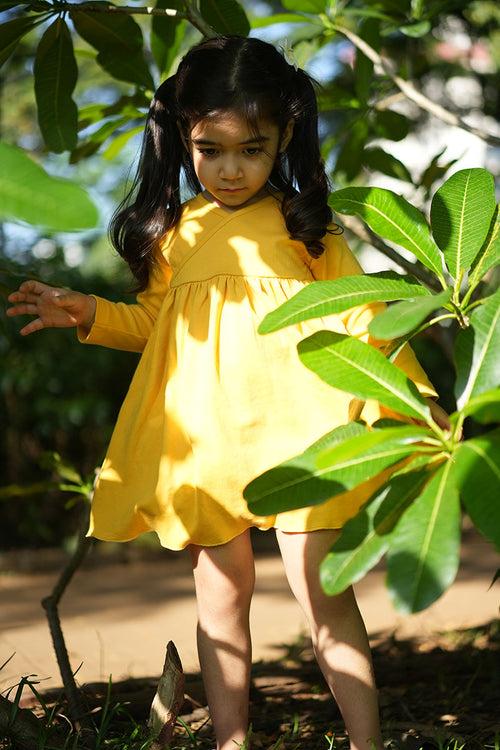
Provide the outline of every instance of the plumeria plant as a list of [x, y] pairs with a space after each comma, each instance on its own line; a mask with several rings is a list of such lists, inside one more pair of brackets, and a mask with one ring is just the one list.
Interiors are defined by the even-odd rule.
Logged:
[[[410, 421], [380, 420], [371, 427], [359, 421], [336, 428], [295, 457], [255, 478], [244, 491], [251, 512], [266, 515], [317, 504], [351, 489], [394, 465], [391, 477], [345, 526], [320, 568], [323, 589], [333, 596], [361, 578], [387, 553], [387, 586], [397, 610], [410, 613], [425, 609], [451, 585], [458, 571], [461, 531], [461, 502], [478, 530], [500, 550], [500, 429], [493, 424], [500, 419], [500, 290], [489, 291], [484, 277], [493, 273], [500, 257], [499, 222], [492, 175], [482, 168], [458, 170], [435, 192], [430, 207], [430, 224], [419, 210], [391, 190], [371, 187], [349, 187], [332, 193], [329, 204], [340, 214], [357, 214], [375, 233], [411, 252], [432, 273], [432, 288], [417, 279], [387, 272], [313, 282], [262, 320], [259, 330], [263, 335], [305, 320], [336, 314], [363, 303], [375, 301], [395, 302], [373, 318], [368, 329], [375, 339], [388, 341], [389, 350], [386, 354], [368, 343], [328, 330], [320, 330], [297, 344], [300, 360], [327, 383], [362, 400], [374, 399]], [[454, 345], [456, 411], [451, 415], [449, 431], [435, 421], [427, 402], [410, 379], [392, 362], [402, 347], [422, 330], [453, 320], [458, 330]], [[463, 422], [468, 416], [484, 427], [480, 435], [461, 441]]]

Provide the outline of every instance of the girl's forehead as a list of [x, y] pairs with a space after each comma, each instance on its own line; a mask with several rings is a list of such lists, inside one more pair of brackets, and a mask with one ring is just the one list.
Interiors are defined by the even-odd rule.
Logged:
[[[203, 139], [225, 144], [229, 145], [238, 144], [254, 139], [256, 134], [250, 128], [244, 116], [236, 112], [221, 112], [199, 121], [192, 128], [190, 134], [191, 139]], [[278, 129], [274, 124], [268, 121], [260, 119], [256, 122], [257, 128], [257, 133], [261, 136], [266, 136], [271, 139], [277, 133]]]

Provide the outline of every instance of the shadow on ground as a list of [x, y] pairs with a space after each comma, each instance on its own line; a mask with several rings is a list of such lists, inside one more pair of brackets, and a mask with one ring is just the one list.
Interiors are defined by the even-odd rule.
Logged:
[[[415, 750], [437, 747], [451, 750], [497, 748], [500, 740], [500, 723], [497, 718], [500, 704], [500, 683], [498, 676], [500, 641], [500, 622], [496, 620], [478, 628], [449, 632], [421, 639], [401, 640], [388, 636], [373, 641], [373, 659], [379, 690], [384, 739], [387, 745]], [[340, 715], [314, 660], [310, 642], [305, 638], [284, 647], [281, 659], [253, 664], [251, 696], [251, 719], [253, 730], [253, 747], [285, 750], [323, 750], [343, 744], [345, 736]], [[186, 696], [172, 748], [213, 748], [213, 739], [200, 674], [186, 674]], [[117, 682], [112, 688], [112, 701], [119, 701], [140, 724], [146, 721], [158, 678]], [[90, 709], [99, 712], [106, 698], [107, 684], [96, 683], [82, 686]], [[47, 702], [58, 700], [60, 692], [44, 695]]]

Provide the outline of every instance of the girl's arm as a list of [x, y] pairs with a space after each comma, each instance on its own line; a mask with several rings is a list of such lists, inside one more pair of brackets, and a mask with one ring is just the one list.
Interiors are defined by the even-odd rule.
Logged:
[[128, 351], [142, 352], [151, 333], [163, 300], [169, 288], [172, 270], [162, 254], [158, 252], [158, 262], [150, 272], [148, 287], [136, 296], [136, 304], [128, 304], [121, 302], [112, 302], [96, 295], [88, 295], [93, 299], [95, 307], [95, 315], [90, 324], [80, 324], [77, 328], [77, 337], [81, 344], [95, 344]]
[[20, 334], [26, 335], [45, 328], [56, 327], [76, 327], [79, 342], [89, 344], [96, 344], [126, 351], [142, 352], [150, 335], [164, 297], [168, 290], [172, 272], [161, 252], [158, 252], [158, 262], [151, 271], [148, 287], [137, 295], [136, 304], [116, 303], [93, 294], [87, 295], [67, 289], [53, 287], [34, 280], [24, 281], [18, 289], [7, 297], [15, 306], [6, 310], [9, 316], [28, 314], [38, 316], [20, 330]]

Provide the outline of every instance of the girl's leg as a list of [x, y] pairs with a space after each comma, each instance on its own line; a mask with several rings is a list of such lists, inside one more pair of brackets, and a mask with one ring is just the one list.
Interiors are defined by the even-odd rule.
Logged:
[[248, 726], [248, 711], [251, 658], [251, 645], [249, 625], [249, 612], [255, 577], [254, 562], [249, 530], [225, 544], [213, 547], [190, 546], [197, 599], [198, 617], [197, 641], [199, 657], [206, 694], [217, 741], [217, 750], [236, 750], [236, 743], [243, 743]]
[[340, 532], [333, 530], [322, 530], [305, 533], [285, 533], [277, 530], [277, 536], [289, 584], [309, 622], [315, 654], [320, 667], [341, 711], [349, 736], [352, 750], [369, 750], [372, 745], [378, 750], [383, 747], [380, 732], [377, 695], [367, 633], [351, 587], [340, 595], [330, 597], [323, 592], [319, 579], [319, 565]]

